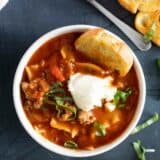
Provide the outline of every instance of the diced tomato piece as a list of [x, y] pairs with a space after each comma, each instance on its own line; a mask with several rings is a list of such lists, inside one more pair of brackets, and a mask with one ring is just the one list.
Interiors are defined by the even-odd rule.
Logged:
[[61, 81], [61, 82], [65, 80], [65, 78], [62, 73], [58, 67], [59, 66], [53, 66], [49, 69], [51, 69], [51, 72], [54, 77], [59, 81]]
[[57, 64], [57, 55], [56, 54], [52, 56], [49, 63], [50, 67], [50, 70], [52, 74], [57, 80], [62, 82], [63, 80], [64, 82], [65, 78], [63, 74]]

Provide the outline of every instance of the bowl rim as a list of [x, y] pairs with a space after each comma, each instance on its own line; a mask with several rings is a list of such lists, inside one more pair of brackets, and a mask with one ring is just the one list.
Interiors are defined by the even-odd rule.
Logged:
[[[66, 33], [79, 32], [83, 32], [89, 29], [96, 28], [99, 26], [87, 25], [83, 25], [79, 24], [77, 25], [72, 25], [61, 27], [57, 29], [54, 29], [47, 33], [43, 35], [32, 44], [26, 51], [22, 57], [17, 67], [14, 78], [13, 83], [13, 100], [16, 113], [21, 124], [28, 134], [39, 144], [48, 150], [64, 156], [73, 157], [88, 157], [97, 155], [108, 151], [114, 148], [124, 141], [135, 127], [137, 124], [142, 114], [144, 108], [146, 93], [146, 85], [143, 71], [139, 61], [133, 51], [130, 49], [133, 56], [134, 61], [134, 65], [136, 72], [138, 80], [140, 93], [136, 111], [132, 120], [128, 126], [122, 134], [110, 143], [99, 147], [91, 151], [77, 150], [68, 149], [53, 143], [48, 140], [35, 131], [28, 119], [23, 109], [21, 99], [20, 89], [20, 85], [25, 66], [26, 66], [31, 57], [39, 47], [43, 45], [45, 43], [52, 38], [62, 35]], [[116, 38], [124, 42], [125, 43], [123, 40], [113, 33], [107, 30], [106, 31], [106, 32], [112, 35]], [[128, 45], [127, 46], [130, 48]]]

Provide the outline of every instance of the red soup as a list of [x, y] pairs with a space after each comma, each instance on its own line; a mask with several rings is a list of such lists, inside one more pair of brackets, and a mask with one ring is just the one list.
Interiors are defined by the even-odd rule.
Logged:
[[[120, 77], [116, 71], [112, 71], [96, 64], [82, 55], [75, 49], [74, 44], [75, 41], [82, 33], [70, 33], [52, 39], [47, 42], [38, 49], [31, 58], [24, 71], [24, 72], [21, 84], [21, 95], [24, 109], [27, 116], [34, 129], [40, 134], [52, 142], [59, 145], [75, 149], [91, 150], [95, 148], [111, 142], [119, 136], [127, 127], [131, 121], [134, 115], [138, 101], [139, 91], [137, 77], [135, 70], [133, 67], [125, 77]], [[99, 84], [102, 82], [107, 83], [108, 91], [105, 92], [109, 95], [107, 99], [103, 98], [101, 100], [101, 104], [98, 106], [97, 97], [104, 88]], [[96, 106], [91, 106], [92, 102], [95, 102]], [[82, 93], [83, 96], [79, 97], [78, 93]], [[97, 93], [91, 93], [96, 90]], [[90, 108], [86, 107], [90, 104]]]

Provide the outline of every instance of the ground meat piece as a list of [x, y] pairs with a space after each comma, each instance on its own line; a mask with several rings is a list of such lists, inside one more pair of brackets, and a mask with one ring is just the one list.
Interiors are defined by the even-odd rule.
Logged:
[[24, 104], [23, 105], [25, 111], [30, 112], [28, 111], [32, 110], [33, 102], [30, 100], [26, 100]]
[[24, 92], [25, 96], [26, 99], [30, 101], [32, 101], [34, 108], [38, 108], [42, 105], [43, 101], [43, 97], [44, 93], [48, 91], [49, 87], [49, 86], [45, 79], [41, 78], [38, 78], [30, 82], [22, 82], [22, 91]]
[[40, 98], [35, 100], [33, 104], [34, 108], [38, 109], [42, 106], [43, 102], [43, 96], [41, 97]]
[[53, 83], [55, 80], [54, 76], [51, 74], [50, 70], [46, 69], [42, 72], [42, 77], [43, 75], [44, 79], [46, 79], [49, 84], [53, 84]]
[[80, 124], [87, 125], [91, 124], [92, 123], [96, 120], [96, 118], [92, 113], [92, 112], [79, 111], [78, 115], [78, 119], [80, 123]]

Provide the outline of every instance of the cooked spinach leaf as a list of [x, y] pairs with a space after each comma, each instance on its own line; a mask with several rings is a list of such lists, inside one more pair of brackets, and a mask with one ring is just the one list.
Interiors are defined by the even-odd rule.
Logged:
[[77, 149], [78, 148], [78, 144], [71, 140], [67, 141], [64, 143], [64, 146], [68, 148]]
[[124, 90], [117, 90], [116, 95], [115, 93], [113, 102], [117, 107], [121, 108], [125, 107], [125, 104], [127, 100], [128, 96], [132, 94], [132, 89], [131, 88], [127, 88]]
[[105, 136], [107, 134], [106, 129], [106, 127], [98, 122], [99, 121], [97, 121], [93, 123], [93, 126], [96, 130], [96, 136]]
[[77, 109], [73, 104], [73, 100], [71, 96], [66, 95], [65, 90], [63, 88], [63, 84], [60, 82], [55, 82], [51, 87], [48, 92], [44, 95], [44, 99], [43, 100], [44, 104], [47, 104], [55, 106], [57, 111], [57, 115], [58, 117], [65, 111], [63, 110], [67, 110], [71, 112], [72, 114], [72, 116], [67, 120], [72, 120], [76, 118], [77, 110]]

